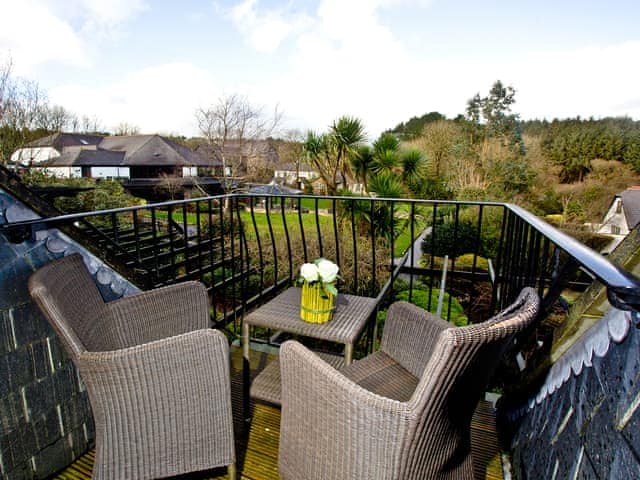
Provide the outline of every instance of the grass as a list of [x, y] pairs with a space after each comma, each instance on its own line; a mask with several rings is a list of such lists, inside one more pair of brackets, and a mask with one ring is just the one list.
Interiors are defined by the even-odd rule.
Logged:
[[[312, 198], [301, 198], [301, 207], [311, 210], [315, 210], [316, 200]], [[328, 199], [318, 199], [318, 208], [323, 209], [332, 209], [332, 200]]]
[[[300, 217], [306, 233], [315, 235], [317, 231], [314, 198], [301, 199], [303, 207], [313, 209], [308, 213], [302, 213]], [[401, 257], [411, 245], [411, 232], [408, 225], [394, 241], [394, 257]], [[285, 234], [285, 230], [281, 211], [277, 209], [270, 214], [271, 227], [276, 238], [281, 238]], [[300, 222], [297, 212], [286, 211], [284, 215], [289, 233], [299, 232]], [[266, 213], [254, 212], [256, 227], [261, 235], [266, 235], [270, 231]], [[242, 211], [239, 215], [246, 227], [245, 233], [249, 239], [255, 238], [253, 222], [250, 212]], [[417, 215], [414, 227], [414, 240], [429, 223], [424, 216]], [[320, 229], [324, 232], [333, 230], [333, 220], [331, 216], [319, 215]], [[182, 226], [183, 220], [183, 214], [180, 210], [171, 212], [174, 221]], [[187, 212], [187, 223], [191, 225], [197, 225], [197, 217], [196, 213]], [[319, 199], [318, 208], [331, 208], [331, 201], [325, 199]], [[168, 220], [168, 212], [157, 210], [155, 215], [157, 219]], [[201, 221], [207, 218], [206, 213], [200, 213]]]

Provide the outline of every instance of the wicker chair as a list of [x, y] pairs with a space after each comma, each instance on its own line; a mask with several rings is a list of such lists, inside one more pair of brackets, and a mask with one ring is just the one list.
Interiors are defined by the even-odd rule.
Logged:
[[235, 454], [231, 406], [228, 344], [224, 334], [209, 328], [209, 302], [205, 288], [197, 282], [187, 282], [146, 292], [107, 303], [102, 298], [80, 255], [74, 254], [48, 264], [32, 275], [29, 281], [29, 291], [62, 340], [87, 388], [96, 426], [96, 454], [93, 479], [119, 479], [160, 478], [227, 465], [229, 476], [235, 478]]
[[397, 302], [389, 309], [380, 351], [338, 371], [296, 341], [285, 342], [281, 347], [282, 409], [279, 454], [279, 470], [282, 479], [470, 479], [474, 477], [470, 445], [470, 423], [473, 412], [488, 383], [489, 377], [508, 346], [512, 345], [514, 336], [532, 322], [538, 310], [540, 300], [532, 289], [526, 287], [513, 305], [486, 322], [466, 327], [456, 327], [406, 302]]

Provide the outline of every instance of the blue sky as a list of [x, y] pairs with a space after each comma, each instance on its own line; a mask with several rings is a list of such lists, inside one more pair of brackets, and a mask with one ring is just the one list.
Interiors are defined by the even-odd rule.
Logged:
[[497, 78], [517, 89], [515, 110], [524, 118], [625, 115], [640, 119], [640, 2], [628, 0], [590, 1], [332, 0], [309, 1], [115, 0], [0, 0], [0, 58], [12, 58], [14, 75], [37, 81], [48, 93], [50, 100], [82, 115], [96, 116], [108, 130], [125, 121], [148, 133], [197, 134], [194, 109], [214, 103], [223, 94], [240, 93], [267, 111], [278, 105], [285, 115], [284, 128], [324, 130], [336, 117], [345, 114], [361, 117], [371, 138], [400, 121], [434, 110], [451, 117], [464, 112], [466, 101], [477, 92], [486, 93]]

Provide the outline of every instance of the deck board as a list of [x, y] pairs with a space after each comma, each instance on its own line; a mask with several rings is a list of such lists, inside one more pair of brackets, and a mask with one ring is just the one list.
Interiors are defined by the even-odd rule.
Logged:
[[[231, 372], [232, 378], [232, 406], [234, 414], [234, 426], [236, 434], [236, 450], [239, 478], [245, 480], [263, 480], [278, 479], [277, 462], [280, 416], [280, 410], [274, 406], [251, 402], [252, 420], [249, 432], [243, 430], [242, 399], [242, 359], [240, 349], [232, 348]], [[476, 479], [503, 480], [502, 464], [496, 431], [495, 417], [490, 403], [482, 401], [473, 417], [471, 431]], [[57, 480], [83, 480], [90, 479], [95, 455], [95, 450], [91, 450], [53, 478]], [[182, 480], [226, 479], [226, 468], [178, 477]], [[263, 353], [252, 352], [252, 376], [275, 357]]]

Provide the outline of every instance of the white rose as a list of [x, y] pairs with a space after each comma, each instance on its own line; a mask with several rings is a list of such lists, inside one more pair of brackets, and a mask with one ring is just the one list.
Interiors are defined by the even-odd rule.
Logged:
[[337, 277], [339, 271], [339, 267], [334, 263], [328, 260], [324, 259], [319, 261], [317, 266], [319, 274], [323, 282], [331, 283], [335, 281]]
[[313, 282], [319, 280], [319, 273], [318, 268], [315, 264], [311, 263], [306, 263], [301, 266], [300, 274], [303, 279], [308, 282]]

